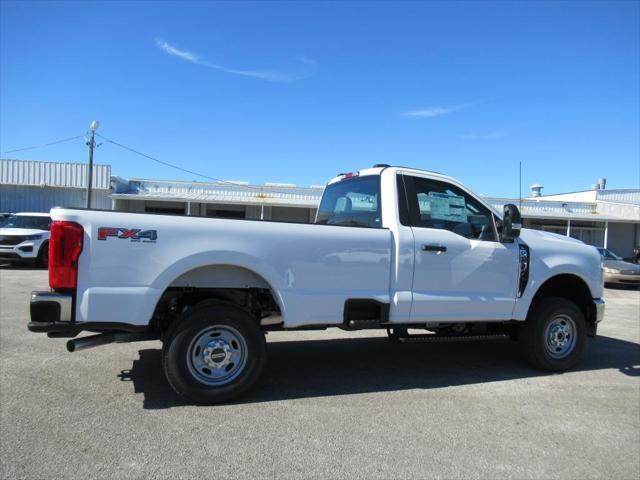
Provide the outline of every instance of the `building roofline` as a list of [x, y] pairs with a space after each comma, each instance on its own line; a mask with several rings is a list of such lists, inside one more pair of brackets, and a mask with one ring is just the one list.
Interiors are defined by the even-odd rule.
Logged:
[[592, 192], [600, 193], [601, 192], [618, 192], [623, 193], [632, 192], [636, 192], [640, 191], [640, 189], [634, 188], [628, 188], [612, 189], [606, 188], [608, 189], [588, 189], [576, 191], [563, 192], [551, 193], [547, 193], [538, 197], [527, 197], [530, 198], [542, 198], [559, 195], [566, 195], [583, 193]]
[[[9, 158], [1, 157], [0, 161], [16, 161], [20, 162], [41, 163], [46, 163], [59, 164], [81, 166], [87, 166], [87, 162], [73, 162], [50, 160], [29, 160], [21, 159]], [[93, 165], [94, 167], [98, 166], [111, 168], [112, 166], [111, 164], [103, 163], [94, 163]]]
[[264, 188], [299, 189], [306, 189], [317, 190], [324, 189], [324, 186], [320, 187], [318, 185], [304, 186], [293, 184], [270, 182], [265, 182], [265, 184], [253, 184], [249, 182], [228, 180], [210, 181], [209, 182], [193, 180], [168, 180], [148, 178], [134, 178], [118, 177], [126, 182], [162, 183], [171, 184], [192, 185], [194, 184], [202, 186], [225, 186], [243, 188], [260, 189]]

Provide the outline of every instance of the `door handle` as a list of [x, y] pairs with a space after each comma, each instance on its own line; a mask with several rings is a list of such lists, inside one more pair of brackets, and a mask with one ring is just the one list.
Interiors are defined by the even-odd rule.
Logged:
[[442, 253], [447, 251], [447, 247], [442, 245], [428, 244], [430, 245], [422, 245], [422, 251], [424, 251]]

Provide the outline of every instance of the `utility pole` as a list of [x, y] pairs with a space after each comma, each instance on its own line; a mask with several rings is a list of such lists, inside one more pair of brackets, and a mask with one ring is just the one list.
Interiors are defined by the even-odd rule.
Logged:
[[95, 145], [95, 132], [99, 126], [99, 122], [95, 119], [90, 126], [90, 135], [89, 139], [87, 143], [89, 150], [89, 163], [88, 168], [87, 189], [87, 193], [86, 208], [89, 209], [91, 208], [92, 179], [93, 165], [93, 153]]

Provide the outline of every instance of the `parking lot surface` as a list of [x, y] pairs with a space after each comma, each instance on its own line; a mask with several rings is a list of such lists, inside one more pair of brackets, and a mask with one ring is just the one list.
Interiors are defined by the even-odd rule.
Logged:
[[534, 370], [520, 360], [516, 342], [396, 345], [374, 332], [347, 333], [340, 331], [268, 334], [269, 362], [260, 386], [236, 404], [209, 407], [193, 406], [178, 398], [166, 383], [160, 366], [160, 342], [109, 345], [67, 354], [64, 340], [27, 332], [29, 291], [47, 288], [47, 271], [4, 268], [0, 268], [0, 474], [2, 478], [325, 478], [640, 478], [640, 291], [606, 289], [607, 311], [597, 340], [590, 343], [586, 359], [575, 371], [552, 375]]

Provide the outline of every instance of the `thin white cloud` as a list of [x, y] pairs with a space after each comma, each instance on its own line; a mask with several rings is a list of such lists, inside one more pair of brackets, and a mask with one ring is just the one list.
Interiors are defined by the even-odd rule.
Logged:
[[155, 41], [158, 48], [159, 48], [166, 53], [191, 62], [193, 63], [200, 64], [200, 61], [197, 55], [191, 52], [186, 51], [182, 51], [171, 45], [165, 41], [157, 39]]
[[181, 50], [165, 41], [157, 38], [155, 41], [157, 47], [162, 51], [167, 54], [195, 64], [226, 73], [260, 79], [268, 81], [284, 83], [291, 83], [309, 77], [315, 73], [318, 65], [316, 61], [307, 57], [297, 57], [298, 66], [293, 68], [274, 70], [248, 70], [231, 68], [221, 65], [209, 62], [201, 58], [198, 54], [185, 50]]
[[446, 115], [460, 111], [472, 106], [485, 102], [485, 99], [479, 99], [474, 101], [462, 104], [446, 106], [430, 106], [414, 110], [403, 112], [402, 115], [406, 117], [415, 118], [431, 118]]
[[473, 132], [459, 135], [459, 138], [463, 139], [472, 140], [495, 140], [503, 138], [507, 136], [508, 132], [504, 130], [493, 130], [495, 131], [483, 132], [485, 133]]
[[459, 105], [457, 106], [451, 106], [447, 107], [441, 106], [436, 106], [428, 107], [416, 110], [404, 112], [403, 115], [407, 117], [422, 118], [430, 118], [448, 114], [453, 113], [462, 109], [465, 108], [465, 105]]

